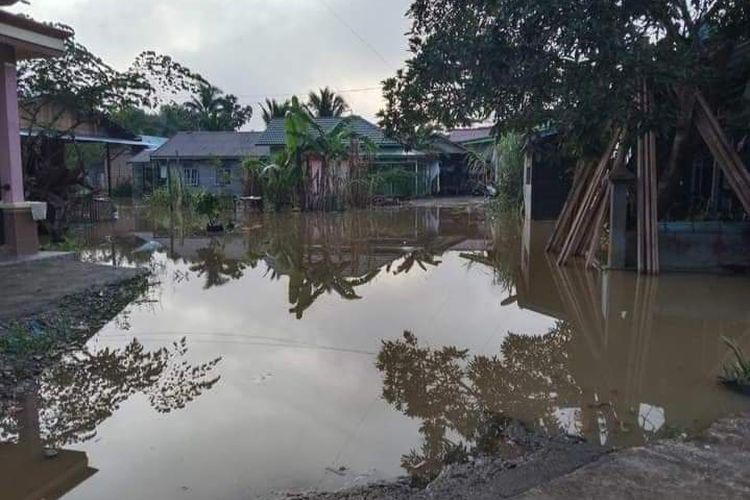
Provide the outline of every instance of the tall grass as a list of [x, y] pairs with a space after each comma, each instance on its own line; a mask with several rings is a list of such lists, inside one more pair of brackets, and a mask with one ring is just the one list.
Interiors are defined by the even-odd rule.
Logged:
[[746, 386], [750, 386], [750, 359], [747, 358], [735, 340], [722, 336], [722, 340], [731, 350], [735, 358], [733, 362], [724, 366], [724, 372], [719, 378], [721, 382], [729, 385]]

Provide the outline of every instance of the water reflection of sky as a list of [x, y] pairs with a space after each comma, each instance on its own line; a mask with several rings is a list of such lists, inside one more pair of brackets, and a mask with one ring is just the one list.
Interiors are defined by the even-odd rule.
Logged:
[[[750, 320], [742, 302], [729, 297], [749, 296], [746, 279], [664, 277], [653, 287], [623, 276], [603, 282], [600, 275], [551, 269], [541, 250], [545, 238], [505, 221], [485, 225], [480, 214], [463, 211], [406, 210], [374, 213], [252, 220], [233, 237], [182, 236], [170, 239], [163, 231], [128, 219], [115, 240], [104, 239], [112, 228], [92, 237], [88, 258], [125, 265], [150, 265], [158, 282], [149, 295], [89, 341], [90, 352], [121, 348], [135, 337], [149, 349], [157, 349], [186, 336], [185, 362], [199, 364], [221, 357], [215, 370], [222, 380], [178, 411], [156, 413], [143, 393], [134, 394], [98, 426], [95, 438], [71, 446], [87, 453], [89, 464], [100, 470], [71, 493], [70, 498], [235, 498], [261, 497], [273, 491], [318, 488], [327, 489], [404, 474], [400, 458], [414, 450], [419, 461], [447, 452], [442, 443], [426, 447], [435, 437], [470, 443], [497, 413], [614, 445], [637, 444], [670, 431], [694, 431], [720, 415], [747, 407], [744, 401], [716, 386], [715, 376], [726, 356], [718, 337], [723, 333], [747, 342]], [[134, 232], [162, 247], [152, 254], [135, 252], [145, 241], [128, 236]], [[405, 329], [413, 333], [413, 344], [402, 336]]]
[[[399, 276], [383, 273], [367, 286], [362, 300], [344, 301], [332, 294], [321, 297], [300, 321], [290, 314], [285, 280], [269, 281], [264, 269], [248, 270], [241, 279], [205, 291], [201, 280], [192, 278], [175, 286], [165, 284], [156, 311], [136, 307], [130, 314], [131, 329], [123, 333], [112, 324], [91, 342], [99, 347], [118, 344], [134, 336], [147, 346], [158, 346], [185, 335], [189, 340], [191, 357], [198, 360], [221, 356], [221, 383], [181, 412], [162, 417], [153, 415], [142, 401], [132, 399], [99, 429], [100, 441], [84, 445], [90, 459], [101, 471], [75, 492], [83, 498], [96, 498], [99, 487], [111, 488], [119, 483], [131, 492], [169, 497], [184, 485], [190, 488], [188, 496], [228, 498], [280, 489], [335, 486], [364, 474], [363, 480], [400, 475], [399, 456], [419, 444], [418, 423], [393, 411], [380, 397], [381, 376], [373, 364], [383, 338], [398, 338], [405, 329], [420, 333], [420, 338], [432, 345], [459, 344], [479, 353], [495, 353], [507, 329], [541, 331], [551, 324], [550, 319], [514, 308], [500, 308], [490, 272], [477, 266], [468, 270], [457, 254], [447, 254], [440, 266]], [[343, 478], [325, 470], [343, 465], [353, 471]], [[148, 450], [149, 461], [130, 451], [123, 458], [123, 450]]]

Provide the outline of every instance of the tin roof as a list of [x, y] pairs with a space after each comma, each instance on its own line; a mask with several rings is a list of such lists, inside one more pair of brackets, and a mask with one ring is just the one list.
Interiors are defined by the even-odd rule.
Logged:
[[269, 152], [268, 147], [258, 145], [258, 137], [262, 136], [260, 132], [237, 132], [233, 131], [217, 132], [195, 131], [197, 132], [179, 132], [151, 154], [153, 159], [182, 158], [241, 158], [249, 156], [267, 156]]

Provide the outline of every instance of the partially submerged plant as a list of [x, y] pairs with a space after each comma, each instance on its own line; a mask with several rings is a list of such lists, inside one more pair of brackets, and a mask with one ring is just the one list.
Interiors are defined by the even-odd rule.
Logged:
[[724, 373], [719, 378], [721, 382], [728, 385], [745, 386], [750, 387], [750, 359], [747, 358], [735, 340], [722, 336], [723, 342], [730, 348], [734, 355], [735, 359], [733, 363], [724, 366]]
[[221, 212], [221, 201], [218, 196], [210, 192], [204, 191], [198, 195], [196, 206], [196, 212], [208, 218], [209, 225], [214, 226], [218, 224], [218, 220]]

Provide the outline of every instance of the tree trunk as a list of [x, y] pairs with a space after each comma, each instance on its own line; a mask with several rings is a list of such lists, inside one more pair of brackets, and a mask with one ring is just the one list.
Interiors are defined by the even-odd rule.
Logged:
[[673, 139], [668, 160], [658, 185], [658, 197], [660, 208], [670, 206], [677, 190], [677, 181], [681, 173], [681, 168], [691, 133], [692, 120], [695, 101], [695, 95], [692, 89], [682, 89], [677, 91], [677, 97], [679, 110]]

